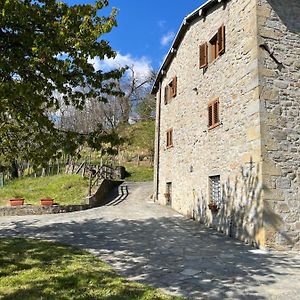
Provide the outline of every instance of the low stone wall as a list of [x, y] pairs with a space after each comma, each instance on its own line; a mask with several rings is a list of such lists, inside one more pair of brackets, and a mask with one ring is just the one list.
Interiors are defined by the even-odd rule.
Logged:
[[70, 212], [80, 211], [92, 208], [92, 206], [87, 204], [82, 204], [84, 205], [64, 205], [42, 206], [27, 205], [19, 206], [1, 206], [0, 209], [0, 216], [13, 216], [32, 215], [53, 214], [63, 213]]
[[106, 179], [103, 179], [96, 193], [89, 198], [88, 199], [86, 204], [87, 204], [93, 207], [97, 207], [105, 205], [107, 202], [107, 197], [111, 194], [113, 190], [121, 184], [124, 182], [122, 181], [114, 181]]
[[113, 192], [116, 187], [120, 185], [124, 181], [115, 181], [104, 179], [101, 183], [98, 189], [94, 195], [87, 199], [86, 204], [76, 205], [64, 205], [42, 206], [27, 205], [19, 206], [0, 206], [0, 216], [14, 216], [31, 215], [54, 214], [81, 211], [101, 206], [106, 204], [107, 197]]

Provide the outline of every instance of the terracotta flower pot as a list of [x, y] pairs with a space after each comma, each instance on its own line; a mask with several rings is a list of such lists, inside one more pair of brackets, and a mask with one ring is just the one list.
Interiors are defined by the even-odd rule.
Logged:
[[10, 205], [13, 206], [19, 206], [24, 205], [24, 198], [15, 198], [8, 200], [10, 201]]
[[54, 202], [54, 199], [50, 198], [42, 198], [44, 199], [40, 199], [40, 204], [43, 206], [52, 206]]
[[212, 213], [217, 213], [219, 209], [216, 203], [209, 203], [208, 206]]

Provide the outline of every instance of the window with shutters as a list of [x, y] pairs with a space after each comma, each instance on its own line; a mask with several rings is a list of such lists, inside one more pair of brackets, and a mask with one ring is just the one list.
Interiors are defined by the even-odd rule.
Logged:
[[210, 62], [213, 62], [218, 56], [218, 36], [216, 35], [209, 41], [210, 47]]
[[209, 179], [209, 202], [212, 203], [216, 204], [219, 208], [221, 206], [222, 202], [221, 194], [221, 190], [220, 175], [215, 175], [217, 176], [210, 176]]
[[177, 78], [176, 76], [168, 83], [170, 84], [166, 85], [164, 93], [164, 103], [167, 104], [169, 103], [172, 98], [176, 97], [177, 91]]
[[205, 43], [201, 45], [200, 45], [199, 49], [200, 55], [199, 62], [200, 60], [199, 67], [202, 68], [206, 68], [208, 65], [208, 63], [212, 63], [214, 61], [225, 52], [225, 27], [223, 24], [218, 30], [218, 31], [212, 38], [209, 42], [210, 43]]
[[219, 104], [219, 100], [218, 98], [214, 100], [210, 102], [209, 101], [208, 108], [208, 128], [211, 129], [217, 127], [220, 123], [220, 111]]
[[173, 129], [171, 128], [172, 129], [168, 129], [166, 132], [166, 147], [169, 148], [173, 146]]

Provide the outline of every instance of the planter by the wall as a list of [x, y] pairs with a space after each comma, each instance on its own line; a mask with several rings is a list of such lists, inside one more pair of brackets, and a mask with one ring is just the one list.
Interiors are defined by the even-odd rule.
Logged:
[[24, 198], [14, 198], [9, 200], [10, 204], [10, 206], [19, 206], [24, 205]]
[[50, 198], [42, 198], [44, 199], [40, 199], [40, 204], [43, 206], [52, 206], [54, 202], [54, 199]]
[[219, 210], [219, 208], [216, 203], [209, 203], [208, 206], [212, 213], [217, 213]]

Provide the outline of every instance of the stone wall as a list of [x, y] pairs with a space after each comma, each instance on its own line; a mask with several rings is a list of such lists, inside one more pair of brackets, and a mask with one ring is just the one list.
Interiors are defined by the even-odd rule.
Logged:
[[0, 206], [0, 216], [15, 216], [32, 215], [53, 214], [64, 213], [71, 212], [80, 211], [92, 208], [92, 206], [88, 205], [62, 205], [44, 206], [24, 205], [22, 206], [12, 206], [14, 207], [6, 206]]
[[105, 205], [109, 196], [117, 196], [112, 194], [115, 190], [116, 187], [120, 185], [123, 181], [116, 181], [105, 179], [103, 179], [95, 194], [90, 197], [86, 200], [86, 204], [76, 205], [64, 205], [42, 206], [29, 205], [17, 206], [0, 206], [0, 216], [11, 216], [34, 215], [50, 214], [65, 213], [85, 210]]
[[300, 0], [258, 0], [258, 13], [260, 56], [259, 64], [261, 105], [261, 121], [263, 148], [263, 173], [265, 210], [264, 217], [268, 245], [275, 247], [279, 249], [289, 247], [295, 249], [300, 249]]
[[[176, 97], [166, 106], [162, 100], [161, 109], [159, 144], [159, 178], [158, 201], [165, 205], [166, 182], [172, 182], [172, 207], [183, 214], [193, 217], [228, 234], [238, 237], [243, 240], [264, 245], [265, 239], [262, 227], [262, 216], [263, 210], [261, 198], [262, 192], [261, 164], [262, 160], [261, 143], [258, 63], [259, 55], [257, 36], [257, 0], [239, 0], [217, 5], [209, 11], [205, 17], [200, 18], [189, 25], [188, 29], [162, 83], [162, 91], [172, 78], [176, 75], [178, 84]], [[207, 70], [199, 69], [199, 45], [210, 40], [222, 24], [225, 24], [226, 48], [225, 53], [208, 66]], [[224, 202], [221, 210], [214, 216], [208, 208], [209, 198], [209, 176], [220, 175]], [[208, 102], [218, 97], [220, 102], [221, 125], [208, 131]], [[173, 148], [166, 149], [166, 131], [173, 127]]]

